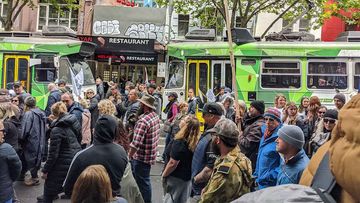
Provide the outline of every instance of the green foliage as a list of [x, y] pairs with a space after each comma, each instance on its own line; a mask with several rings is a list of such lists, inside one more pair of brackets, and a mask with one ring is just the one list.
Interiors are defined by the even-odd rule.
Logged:
[[325, 19], [326, 20], [334, 16], [337, 17], [341, 19], [349, 25], [356, 25], [360, 26], [360, 1], [358, 0], [338, 0], [331, 3], [326, 3], [323, 5], [324, 11], [322, 15], [320, 16], [322, 24], [323, 23]]
[[[13, 24], [21, 12], [24, 7], [27, 6], [33, 9], [36, 9], [36, 5], [34, 0], [7, 0], [7, 8], [5, 8], [8, 12], [7, 11], [7, 16], [5, 17], [0, 16], [0, 21], [1, 21], [3, 25], [5, 30], [8, 31], [12, 30]], [[79, 7], [78, 2], [80, 1], [76, 0], [40, 0], [41, 3], [48, 3], [54, 5], [59, 11], [60, 13], [64, 12], [61, 9], [60, 4], [65, 4], [67, 9], [78, 9]]]

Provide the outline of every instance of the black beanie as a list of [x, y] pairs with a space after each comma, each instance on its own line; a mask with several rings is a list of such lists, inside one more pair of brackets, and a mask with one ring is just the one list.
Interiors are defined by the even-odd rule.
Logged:
[[265, 108], [265, 106], [264, 101], [260, 100], [256, 100], [252, 102], [251, 102], [250, 106], [254, 107], [255, 109], [259, 111], [260, 114], [264, 114]]
[[326, 111], [324, 115], [324, 118], [330, 118], [338, 120], [338, 111], [333, 109], [330, 109]]

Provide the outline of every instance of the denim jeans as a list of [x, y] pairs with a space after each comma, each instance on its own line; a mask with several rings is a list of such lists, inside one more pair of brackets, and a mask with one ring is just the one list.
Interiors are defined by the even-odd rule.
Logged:
[[139, 188], [145, 203], [150, 203], [152, 198], [152, 191], [150, 177], [150, 173], [151, 165], [137, 160], [131, 160], [131, 164], [133, 175], [137, 184]]

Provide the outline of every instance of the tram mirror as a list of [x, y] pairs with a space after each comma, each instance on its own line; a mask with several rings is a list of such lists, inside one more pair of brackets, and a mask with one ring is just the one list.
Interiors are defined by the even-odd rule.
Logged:
[[41, 59], [37, 58], [31, 58], [29, 62], [29, 66], [32, 67], [32, 66], [41, 64]]
[[61, 67], [60, 66], [60, 57], [58, 56], [54, 56], [54, 66], [57, 68]]

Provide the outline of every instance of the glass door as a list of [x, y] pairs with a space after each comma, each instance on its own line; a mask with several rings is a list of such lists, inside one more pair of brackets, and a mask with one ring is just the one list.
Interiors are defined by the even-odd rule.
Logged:
[[3, 88], [12, 89], [13, 87], [13, 83], [19, 80], [26, 91], [30, 90], [30, 77], [31, 77], [29, 64], [30, 56], [22, 55], [5, 55], [4, 58], [5, 64], [4, 62]]

